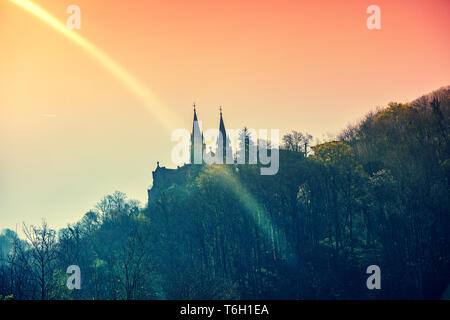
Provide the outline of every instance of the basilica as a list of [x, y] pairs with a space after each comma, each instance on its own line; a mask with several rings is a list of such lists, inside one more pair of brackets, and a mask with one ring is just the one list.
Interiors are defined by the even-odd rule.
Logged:
[[[158, 160], [156, 169], [152, 172], [153, 182], [152, 187], [148, 189], [148, 202], [150, 203], [153, 199], [157, 199], [161, 191], [166, 189], [174, 184], [184, 184], [190, 176], [193, 168], [203, 165], [202, 155], [206, 147], [200, 127], [195, 102], [193, 107], [194, 107], [193, 123], [191, 135], [190, 152], [190, 163], [179, 166], [175, 169], [170, 169], [160, 165]], [[226, 154], [232, 154], [232, 152], [229, 138], [226, 131], [221, 106], [220, 108], [219, 133], [216, 144], [216, 152], [222, 150], [221, 154], [223, 155], [224, 159], [223, 163], [225, 163]], [[208, 151], [213, 154], [212, 150]]]

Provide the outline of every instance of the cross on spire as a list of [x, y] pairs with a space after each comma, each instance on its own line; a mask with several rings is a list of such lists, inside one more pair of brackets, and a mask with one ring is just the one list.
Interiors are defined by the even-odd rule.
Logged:
[[196, 108], [196, 103], [194, 101], [193, 105], [194, 111]]
[[222, 106], [219, 106], [220, 114], [222, 114]]

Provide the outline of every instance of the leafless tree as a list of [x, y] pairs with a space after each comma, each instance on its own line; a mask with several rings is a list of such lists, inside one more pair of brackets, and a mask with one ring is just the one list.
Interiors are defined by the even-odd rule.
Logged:
[[284, 149], [297, 152], [301, 152], [304, 153], [305, 157], [307, 156], [310, 150], [310, 144], [312, 140], [312, 136], [310, 134], [306, 133], [304, 134], [295, 130], [283, 136]]
[[38, 285], [40, 293], [40, 297], [42, 300], [47, 299], [53, 286], [52, 281], [52, 277], [57, 257], [56, 244], [57, 246], [56, 236], [56, 232], [48, 227], [47, 223], [43, 221], [40, 227], [23, 225], [23, 232], [30, 246], [27, 268]]

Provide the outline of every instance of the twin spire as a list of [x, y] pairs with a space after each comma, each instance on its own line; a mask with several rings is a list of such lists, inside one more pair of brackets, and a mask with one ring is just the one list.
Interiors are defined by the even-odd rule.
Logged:
[[[199, 154], [201, 152], [202, 154], [205, 149], [205, 146], [203, 134], [202, 134], [198, 123], [198, 119], [196, 111], [196, 105], [194, 101], [193, 106], [194, 110], [193, 127], [191, 137], [191, 163], [194, 164], [194, 159], [199, 157], [194, 157], [195, 153]], [[219, 136], [216, 143], [216, 153], [220, 148], [225, 159], [226, 153], [231, 153], [230, 140], [226, 133], [222, 112], [222, 106], [219, 106], [220, 115], [219, 130]], [[196, 149], [195, 146], [199, 146]]]
[[[193, 128], [192, 135], [194, 135], [196, 130], [198, 129], [198, 132], [200, 132], [200, 129], [198, 123], [198, 118], [196, 112], [196, 105], [194, 101], [193, 105], [194, 113], [193, 124]], [[220, 132], [225, 135], [226, 135], [226, 131], [223, 119], [222, 110], [222, 106], [219, 106], [220, 115], [219, 132]]]

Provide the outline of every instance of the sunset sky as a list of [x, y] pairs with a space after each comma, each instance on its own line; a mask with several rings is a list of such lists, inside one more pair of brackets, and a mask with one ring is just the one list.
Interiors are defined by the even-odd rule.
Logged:
[[[22, 221], [37, 225], [44, 217], [51, 227], [58, 228], [77, 221], [105, 195], [119, 190], [145, 204], [152, 171], [158, 162], [171, 168], [170, 153], [174, 143], [169, 140], [173, 129], [192, 126], [192, 103], [196, 101], [198, 115], [205, 128], [218, 128], [219, 104], [223, 107], [226, 128], [280, 129], [282, 134], [293, 129], [310, 133], [316, 138], [325, 139], [359, 120], [369, 111], [393, 101], [407, 102], [450, 83], [450, 0], [301, 1], [164, 0], [40, 0], [32, 1], [64, 25], [69, 15], [65, 11], [70, 4], [81, 8], [81, 30], [69, 31], [90, 45], [90, 50], [11, 0], [0, 0], [0, 229], [20, 227]], [[374, 3], [381, 8], [381, 30], [368, 30], [366, 8]]]

